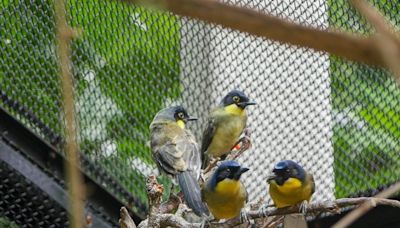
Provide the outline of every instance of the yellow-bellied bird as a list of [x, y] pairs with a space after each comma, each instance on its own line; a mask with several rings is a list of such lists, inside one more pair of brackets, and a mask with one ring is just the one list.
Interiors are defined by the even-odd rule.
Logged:
[[276, 207], [279, 208], [296, 205], [305, 201], [309, 201], [311, 197], [315, 190], [315, 185], [314, 181], [313, 176], [305, 171], [300, 165], [295, 162], [291, 160], [285, 160], [277, 163], [274, 168], [273, 171], [274, 174], [268, 178], [269, 188], [269, 193]]
[[226, 95], [218, 106], [211, 111], [208, 118], [208, 122], [203, 134], [201, 146], [201, 150], [204, 169], [207, 165], [209, 156], [225, 158], [226, 156], [237, 143], [241, 134], [246, 126], [247, 120], [247, 113], [245, 108], [250, 105], [255, 105], [256, 103], [252, 101], [241, 91], [233, 90]]
[[247, 192], [244, 186], [239, 180], [242, 174], [250, 169], [241, 166], [238, 162], [231, 160], [226, 160], [221, 163], [209, 179], [203, 184], [201, 192], [203, 200], [207, 203], [209, 209], [216, 219], [229, 219], [238, 216], [247, 201]]
[[153, 158], [160, 171], [177, 178], [187, 204], [198, 216], [209, 215], [207, 208], [201, 198], [200, 188], [198, 181], [201, 169], [201, 155], [198, 149], [198, 146], [192, 133], [185, 128], [186, 122], [198, 119], [189, 116], [184, 108], [180, 106], [176, 106], [163, 109], [156, 114], [150, 126], [151, 142], [151, 147]]

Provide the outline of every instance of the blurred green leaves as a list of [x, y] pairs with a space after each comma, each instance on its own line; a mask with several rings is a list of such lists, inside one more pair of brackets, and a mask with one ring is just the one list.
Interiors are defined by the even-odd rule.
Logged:
[[[59, 89], [56, 62], [54, 51], [54, 30], [53, 9], [51, 1], [35, 1], [22, 0], [18, 1], [4, 1], [1, 8], [0, 21], [0, 89], [13, 99], [20, 102], [31, 109], [39, 118], [47, 124], [55, 131], [60, 133], [61, 129], [59, 118], [60, 93]], [[20, 115], [19, 116], [23, 122], [28, 124], [29, 120]], [[13, 113], [16, 114], [13, 110], [9, 110]]]
[[[149, 138], [149, 126], [155, 113], [164, 106], [165, 101], [176, 98], [180, 95], [179, 69], [180, 55], [180, 36], [178, 19], [173, 16], [111, 1], [84, 1], [72, 0], [67, 3], [71, 26], [83, 29], [83, 33], [79, 40], [73, 43], [73, 60], [77, 79], [79, 113], [84, 142], [81, 147], [88, 153], [121, 182], [134, 196], [139, 197], [143, 203], [147, 203], [144, 184], [145, 175], [155, 169], [147, 142]], [[95, 151], [88, 149], [93, 148], [92, 144], [98, 145]]]
[[[334, 145], [336, 189], [336, 197], [344, 197], [362, 191], [376, 188], [383, 185], [389, 184], [400, 179], [400, 91], [389, 74], [384, 70], [353, 63], [331, 56], [330, 61], [330, 66], [333, 112], [335, 120], [333, 140]], [[331, 26], [358, 33], [367, 34], [371, 33], [371, 28], [361, 16], [350, 6], [348, 1], [341, 0], [337, 1], [328, 1], [329, 11], [329, 22]], [[395, 25], [400, 25], [400, 1], [374, 1], [374, 5], [378, 7]]]
[[[72, 66], [76, 91], [76, 104], [79, 123], [79, 136], [81, 150], [89, 156], [97, 165], [107, 169], [110, 174], [118, 179], [133, 195], [138, 196], [146, 203], [144, 183], [144, 174], [140, 170], [150, 172], [155, 168], [147, 142], [149, 138], [149, 126], [155, 113], [164, 106], [165, 102], [177, 98], [180, 94], [179, 68], [180, 56], [180, 26], [179, 19], [171, 15], [111, 1], [94, 0], [90, 1], [67, 0], [67, 8], [70, 25], [81, 30], [81, 36], [72, 42]], [[27, 107], [41, 120], [58, 133], [62, 134], [61, 98], [59, 88], [58, 70], [55, 49], [55, 33], [53, 1], [49, 0], [19, 1], [0, 0], [0, 89], [12, 98]], [[38, 133], [42, 133], [15, 110], [9, 109]]]

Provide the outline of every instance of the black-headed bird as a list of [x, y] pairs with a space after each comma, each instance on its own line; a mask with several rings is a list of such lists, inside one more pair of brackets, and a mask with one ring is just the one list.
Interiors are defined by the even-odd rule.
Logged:
[[236, 217], [240, 214], [242, 209], [247, 201], [247, 192], [244, 185], [240, 181], [241, 175], [250, 169], [241, 166], [238, 162], [231, 160], [224, 160], [217, 168], [208, 180], [203, 185], [201, 191], [202, 197], [215, 219], [228, 219]]
[[201, 169], [201, 155], [199, 151], [198, 146], [193, 135], [189, 130], [185, 129], [185, 126], [188, 121], [196, 120], [197, 118], [190, 117], [182, 106], [174, 106], [163, 109], [156, 114], [150, 126], [151, 141], [150, 142], [153, 158], [160, 171], [177, 178], [185, 200], [188, 206], [199, 216], [208, 215], [208, 210], [204, 203], [202, 202], [200, 188], [198, 181]]
[[250, 105], [255, 105], [255, 101], [250, 101], [248, 97], [241, 91], [233, 90], [225, 96], [217, 107], [212, 110], [208, 117], [208, 121], [202, 137], [201, 150], [204, 169], [207, 165], [209, 156], [216, 158], [219, 157], [224, 158], [238, 142], [240, 136], [246, 126], [247, 120], [247, 116], [246, 107]]
[[[311, 197], [315, 190], [315, 183], [312, 175], [306, 172], [303, 167], [291, 160], [283, 160], [276, 164], [273, 170], [273, 175], [268, 178], [269, 188], [269, 193], [276, 207], [280, 208], [297, 205], [300, 205], [300, 209], [304, 212], [306, 204], [310, 201]], [[307, 227], [305, 220], [303, 215], [292, 215], [288, 216], [285, 216], [284, 223], [284, 228], [295, 227]]]

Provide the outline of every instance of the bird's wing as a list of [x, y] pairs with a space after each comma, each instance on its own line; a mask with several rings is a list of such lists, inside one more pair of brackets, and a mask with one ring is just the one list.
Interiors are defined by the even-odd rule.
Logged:
[[315, 191], [315, 182], [312, 174], [309, 174], [310, 179], [311, 183], [311, 193], [312, 195]]
[[153, 155], [156, 161], [158, 166], [164, 171], [169, 174], [174, 175], [179, 171], [182, 171], [186, 169], [186, 167], [185, 163], [182, 158], [182, 156], [176, 149], [175, 143], [169, 142], [162, 146], [157, 149]]
[[215, 133], [217, 126], [216, 119], [212, 117], [209, 117], [208, 120], [207, 125], [204, 131], [203, 132], [201, 146], [201, 150], [200, 148], [201, 153], [202, 167], [204, 168], [207, 166], [208, 162], [208, 157], [207, 152], [206, 154], [208, 148], [211, 143]]
[[243, 184], [244, 183], [241, 183], [243, 191], [244, 191], [245, 195], [245, 201], [247, 204], [248, 200], [248, 191], [247, 190]]
[[196, 179], [197, 181], [200, 176], [201, 166], [201, 157], [197, 142], [196, 141], [194, 136], [187, 130], [185, 130], [183, 134], [179, 137], [177, 137], [175, 141], [176, 145], [176, 150], [182, 152], [182, 158], [186, 165], [186, 169], [190, 171], [195, 174]]
[[201, 152], [204, 153], [206, 152], [208, 148], [211, 143], [213, 137], [215, 133], [217, 127], [216, 120], [214, 117], [209, 117], [208, 120], [207, 125], [204, 131], [203, 131], [201, 147]]
[[[182, 139], [181, 141], [183, 131], [180, 128], [173, 125], [163, 124], [153, 125], [151, 129], [151, 145], [154, 159], [161, 170], [169, 174], [175, 175], [179, 171], [185, 171], [187, 167], [185, 162], [183, 156], [185, 150], [182, 146]], [[179, 144], [179, 146], [176, 145]]]

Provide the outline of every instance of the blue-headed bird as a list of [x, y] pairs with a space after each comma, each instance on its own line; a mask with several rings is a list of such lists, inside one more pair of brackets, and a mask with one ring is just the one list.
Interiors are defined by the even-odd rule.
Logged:
[[215, 219], [228, 219], [236, 217], [241, 214], [241, 210], [245, 205], [248, 195], [244, 185], [240, 181], [241, 175], [250, 169], [241, 166], [238, 162], [231, 160], [224, 160], [217, 168], [208, 180], [203, 185], [201, 191], [202, 197]]
[[150, 126], [150, 142], [153, 158], [160, 171], [177, 178], [180, 187], [183, 193], [185, 201], [190, 208], [199, 216], [208, 215], [209, 213], [205, 204], [202, 202], [200, 188], [198, 181], [201, 169], [201, 155], [197, 144], [193, 135], [185, 126], [188, 121], [192, 121], [198, 119], [189, 116], [186, 111], [182, 106], [175, 106], [163, 109], [156, 114]]
[[255, 101], [250, 101], [248, 97], [241, 91], [237, 90], [233, 90], [224, 97], [218, 106], [211, 111], [208, 117], [207, 125], [203, 133], [201, 145], [201, 150], [204, 169], [208, 165], [209, 156], [216, 158], [219, 157], [224, 158], [238, 142], [239, 138], [246, 126], [247, 120], [247, 116], [246, 107], [250, 105], [255, 105]]
[[[269, 188], [269, 193], [276, 207], [280, 208], [297, 205], [300, 205], [300, 209], [304, 212], [306, 204], [310, 201], [311, 197], [315, 190], [315, 183], [312, 175], [306, 172], [302, 166], [291, 160], [283, 160], [276, 164], [273, 170], [273, 175], [268, 178]], [[285, 216], [284, 223], [284, 228], [296, 227], [298, 228], [303, 227], [307, 227], [304, 217], [304, 215], [293, 215]]]

